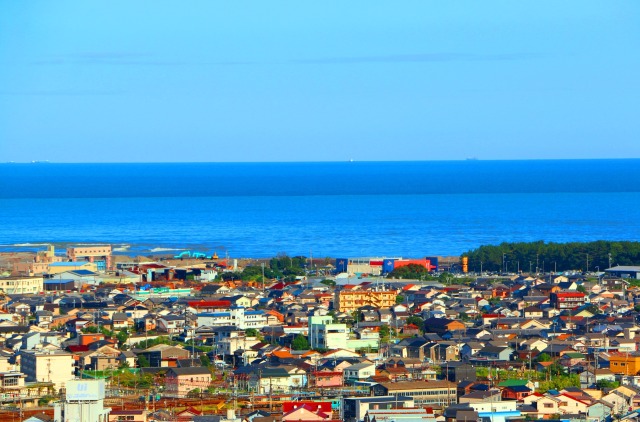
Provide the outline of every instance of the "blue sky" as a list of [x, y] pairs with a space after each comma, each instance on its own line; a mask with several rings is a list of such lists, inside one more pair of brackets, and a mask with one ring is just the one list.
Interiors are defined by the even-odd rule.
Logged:
[[0, 161], [109, 162], [230, 161], [454, 160], [467, 158], [498, 159], [617, 158], [640, 156], [640, 1], [375, 1], [279, 2], [157, 1], [0, 1]]

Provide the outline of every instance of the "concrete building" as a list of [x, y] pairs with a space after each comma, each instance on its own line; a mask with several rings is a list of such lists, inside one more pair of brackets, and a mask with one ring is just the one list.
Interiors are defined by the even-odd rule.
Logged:
[[43, 277], [35, 277], [25, 276], [23, 277], [18, 276], [14, 277], [8, 277], [0, 278], [0, 288], [6, 295], [25, 294], [37, 294], [43, 291], [44, 287], [44, 281]]
[[380, 309], [389, 308], [396, 304], [396, 293], [393, 291], [381, 290], [383, 291], [373, 290], [343, 290], [335, 292], [334, 301], [334, 308], [339, 312], [352, 312], [363, 306], [369, 305]]
[[626, 375], [636, 375], [640, 370], [640, 353], [636, 352], [632, 353], [612, 353], [609, 357], [609, 370], [615, 374]]
[[71, 380], [67, 383], [65, 400], [62, 405], [55, 408], [54, 420], [64, 422], [108, 422], [109, 415], [111, 408], [104, 408], [105, 388], [105, 384], [104, 380]]
[[50, 382], [54, 384], [54, 388], [58, 390], [65, 387], [66, 383], [74, 378], [74, 366], [75, 362], [72, 354], [64, 352], [21, 351], [20, 368], [21, 372], [25, 374], [27, 382]]
[[67, 258], [72, 261], [87, 261], [96, 264], [98, 271], [105, 271], [112, 268], [112, 249], [110, 245], [99, 245], [97, 246], [93, 246], [71, 247], [67, 248]]
[[165, 395], [168, 397], [182, 398], [187, 397], [188, 393], [195, 390], [201, 392], [205, 392], [210, 385], [212, 380], [211, 373], [209, 369], [205, 367], [187, 367], [185, 368], [172, 368], [167, 371], [165, 378]]
[[332, 316], [311, 316], [308, 323], [309, 339], [311, 348], [332, 349], [347, 349], [348, 331], [346, 324], [334, 324]]
[[371, 391], [374, 396], [386, 396], [390, 395], [395, 396], [411, 397], [417, 406], [447, 406], [457, 403], [457, 384], [446, 381], [402, 381], [404, 382], [386, 383], [381, 383], [371, 386]]
[[581, 306], [585, 303], [586, 297], [585, 293], [577, 292], [561, 292], [551, 293], [550, 296], [550, 301], [552, 306], [557, 309], [562, 310], [569, 309], [573, 309]]
[[50, 263], [62, 261], [62, 258], [55, 256], [55, 249], [53, 245], [48, 245], [46, 251], [38, 251], [35, 258], [20, 262], [14, 262], [13, 269], [14, 274], [19, 274], [32, 276], [35, 275], [41, 275], [48, 272], [48, 267]]

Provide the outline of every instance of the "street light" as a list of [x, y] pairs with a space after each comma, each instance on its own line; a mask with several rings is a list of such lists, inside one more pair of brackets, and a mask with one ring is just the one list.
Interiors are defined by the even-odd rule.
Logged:
[[507, 273], [506, 272], [506, 260], [505, 262], [506, 257], [506, 253], [503, 253], [503, 272]]

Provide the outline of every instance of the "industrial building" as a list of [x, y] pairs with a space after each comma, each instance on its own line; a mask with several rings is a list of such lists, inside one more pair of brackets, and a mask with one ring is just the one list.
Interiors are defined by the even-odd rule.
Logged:
[[359, 258], [340, 258], [336, 259], [335, 267], [337, 273], [345, 273], [359, 275], [373, 275], [375, 276], [387, 274], [398, 268], [412, 264], [421, 266], [425, 268], [429, 271], [438, 271], [438, 263], [439, 259], [436, 257], [430, 257], [415, 259], [404, 259], [401, 257], [361, 257]]
[[99, 380], [72, 380], [67, 383], [66, 388], [66, 394], [64, 402], [55, 406], [54, 417], [54, 421], [59, 422], [107, 422], [111, 408], [104, 408], [105, 388], [105, 381], [101, 379]]
[[605, 274], [616, 277], [627, 278], [640, 279], [640, 266], [617, 266], [605, 270]]
[[96, 245], [98, 246], [93, 246], [71, 247], [67, 248], [67, 258], [71, 261], [87, 261], [93, 263], [95, 263], [98, 271], [105, 271], [112, 268], [112, 247], [109, 245]]

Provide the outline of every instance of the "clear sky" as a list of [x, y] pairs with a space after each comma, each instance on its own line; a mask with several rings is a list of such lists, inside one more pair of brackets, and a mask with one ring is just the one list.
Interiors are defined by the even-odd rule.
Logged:
[[602, 158], [640, 157], [640, 1], [505, 0], [501, 1], [212, 1], [28, 1], [0, 0], [0, 162], [42, 160], [59, 162], [416, 160], [485, 159]]

